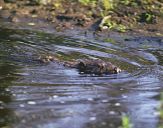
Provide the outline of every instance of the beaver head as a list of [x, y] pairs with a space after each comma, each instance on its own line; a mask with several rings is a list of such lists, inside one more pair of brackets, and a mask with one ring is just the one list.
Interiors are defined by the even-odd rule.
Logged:
[[78, 64], [78, 68], [80, 72], [92, 74], [116, 74], [121, 72], [121, 69], [109, 62], [107, 62], [100, 60], [82, 60], [84, 61], [80, 61]]
[[116, 74], [121, 72], [121, 69], [118, 67], [109, 62], [101, 62], [103, 63], [98, 63], [98, 66], [101, 72], [101, 73], [108, 74]]

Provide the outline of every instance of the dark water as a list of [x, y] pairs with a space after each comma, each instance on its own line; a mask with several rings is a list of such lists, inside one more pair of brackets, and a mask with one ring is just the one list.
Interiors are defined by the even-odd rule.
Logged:
[[[134, 128], [157, 128], [159, 124], [158, 112], [157, 109], [160, 103], [160, 101], [158, 97], [163, 89], [163, 38], [149, 37], [124, 37], [117, 36], [117, 41], [97, 37], [93, 38], [88, 35], [86, 36], [82, 35], [64, 36], [60, 34], [49, 34], [27, 30], [18, 30], [1, 28], [0, 31], [0, 127], [10, 128], [118, 128], [121, 124], [122, 115], [125, 114], [129, 116]], [[41, 64], [34, 60], [41, 55], [56, 55], [63, 59], [68, 60], [87, 58], [99, 58], [108, 61], [110, 61], [123, 69], [122, 73], [115, 75], [106, 75], [100, 76], [81, 74], [75, 69], [64, 67], [57, 63]]]

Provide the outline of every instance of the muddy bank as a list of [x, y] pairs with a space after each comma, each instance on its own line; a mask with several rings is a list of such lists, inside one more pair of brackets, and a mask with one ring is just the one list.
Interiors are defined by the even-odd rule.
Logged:
[[[57, 31], [74, 30], [91, 31], [96, 34], [96, 33], [101, 34], [106, 34], [114, 32], [131, 34], [132, 35], [160, 36], [163, 36], [163, 16], [162, 11], [163, 3], [160, 1], [156, 1], [151, 3], [145, 4], [140, 2], [133, 6], [132, 3], [122, 4], [124, 3], [119, 3], [117, 7], [108, 11], [103, 17], [100, 10], [101, 10], [100, 6], [94, 7], [87, 5], [83, 5], [82, 3], [63, 0], [58, 2], [52, 0], [46, 3], [38, 3], [34, 0], [2, 0], [0, 3], [0, 17], [1, 21], [9, 22], [18, 27], [26, 28], [39, 29], [43, 29], [46, 31], [50, 30]], [[102, 14], [105, 10], [103, 9]]]

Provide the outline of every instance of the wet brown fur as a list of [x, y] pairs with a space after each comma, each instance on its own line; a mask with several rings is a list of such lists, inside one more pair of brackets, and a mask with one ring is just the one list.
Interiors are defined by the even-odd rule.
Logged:
[[97, 75], [104, 74], [116, 74], [122, 71], [121, 70], [121, 69], [109, 62], [104, 61], [99, 59], [85, 59], [74, 61], [70, 62], [72, 61], [62, 61], [54, 57], [50, 56], [47, 56], [43, 58], [41, 57], [40, 56], [39, 60], [44, 63], [48, 62], [53, 61], [60, 63], [67, 67], [76, 68], [78, 69], [80, 73], [93, 74], [99, 74]]

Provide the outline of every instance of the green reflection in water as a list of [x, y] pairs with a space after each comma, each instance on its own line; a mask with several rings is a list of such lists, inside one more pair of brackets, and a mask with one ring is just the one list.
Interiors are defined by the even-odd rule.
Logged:
[[6, 127], [8, 128], [10, 123], [13, 121], [14, 113], [11, 109], [7, 107], [7, 103], [8, 104], [12, 102], [12, 93], [9, 89], [10, 86], [12, 86], [12, 82], [18, 79], [18, 76], [14, 75], [18, 70], [20, 67], [9, 60], [11, 54], [10, 49], [11, 51], [10, 46], [14, 46], [14, 43], [7, 43], [10, 41], [9, 36], [9, 35], [14, 33], [13, 31], [1, 29], [0, 34], [0, 45], [1, 43], [0, 50], [0, 127]]

